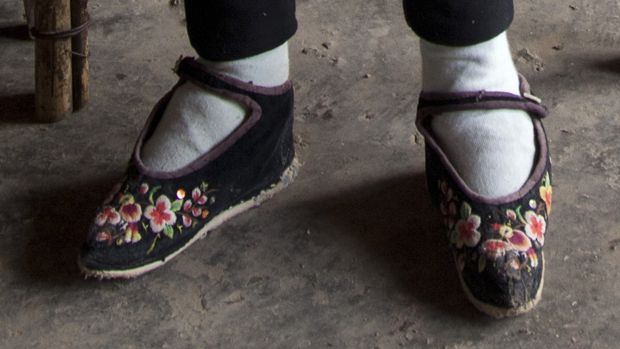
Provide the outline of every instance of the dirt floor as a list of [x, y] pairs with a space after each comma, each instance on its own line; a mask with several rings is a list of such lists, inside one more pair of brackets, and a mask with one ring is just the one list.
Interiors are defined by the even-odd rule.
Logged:
[[0, 348], [387, 348], [618, 348], [620, 337], [620, 139], [620, 1], [517, 1], [517, 15], [509, 34], [516, 63], [552, 111], [546, 122], [555, 166], [554, 214], [546, 241], [547, 268], [544, 297], [538, 308], [526, 316], [500, 321], [482, 316], [469, 304], [461, 290], [435, 210], [431, 207], [424, 183], [423, 141], [412, 124], [421, 74], [417, 40], [405, 24], [399, 0], [344, 1], [298, 0], [299, 32], [290, 42], [292, 73], [296, 88], [296, 143], [303, 167], [295, 183], [278, 197], [222, 226], [163, 268], [133, 281], [100, 282], [81, 278], [75, 258], [95, 208], [125, 168], [134, 141], [152, 105], [176, 81], [171, 69], [180, 54], [193, 55], [185, 33], [183, 6], [171, 6], [169, 0], [112, 0], [92, 2], [92, 101], [86, 109], [57, 124], [33, 123], [33, 42], [23, 39], [21, 0], [1, 0], [0, 5], [0, 253]]

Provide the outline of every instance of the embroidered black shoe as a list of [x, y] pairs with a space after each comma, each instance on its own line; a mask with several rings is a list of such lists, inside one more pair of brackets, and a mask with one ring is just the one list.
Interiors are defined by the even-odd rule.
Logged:
[[[101, 278], [132, 278], [161, 266], [207, 233], [235, 215], [259, 204], [287, 185], [296, 173], [298, 164], [295, 160], [292, 131], [293, 121], [293, 89], [290, 81], [278, 87], [259, 87], [227, 77], [210, 74], [192, 58], [182, 58], [175, 69], [180, 78], [179, 83], [157, 103], [136, 143], [125, 179], [117, 185], [97, 213], [79, 257], [79, 267], [86, 275]], [[146, 167], [141, 158], [141, 148], [156, 127], [175, 89], [188, 80], [214, 93], [238, 102], [248, 110], [246, 120], [223, 141], [184, 168], [171, 172], [156, 171]]]
[[[426, 142], [426, 161], [427, 181], [431, 196], [441, 212], [461, 283], [470, 301], [482, 312], [498, 318], [517, 315], [531, 310], [540, 300], [544, 281], [544, 259], [543, 248], [552, 201], [551, 166], [546, 136], [541, 120], [548, 112], [540, 103], [540, 99], [531, 95], [526, 80], [521, 76], [521, 95], [498, 92], [481, 91], [469, 93], [421, 93], [416, 123]], [[435, 115], [446, 112], [475, 109], [517, 109], [527, 111], [532, 118], [534, 126], [537, 151], [533, 170], [527, 182], [516, 192], [503, 197], [493, 198], [482, 196], [471, 190], [459, 175], [435, 139], [430, 127], [430, 119]]]

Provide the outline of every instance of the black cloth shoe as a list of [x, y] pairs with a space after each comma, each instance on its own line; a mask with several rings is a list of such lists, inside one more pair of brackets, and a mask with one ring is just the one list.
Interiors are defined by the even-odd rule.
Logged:
[[[526, 80], [521, 76], [521, 95], [498, 92], [481, 91], [460, 93], [421, 93], [416, 124], [426, 141], [426, 169], [428, 185], [432, 198], [440, 209], [457, 267], [458, 276], [469, 299], [480, 311], [495, 317], [514, 316], [531, 310], [540, 300], [544, 281], [544, 260], [543, 247], [552, 203], [551, 166], [546, 135], [541, 120], [548, 113], [537, 97], [531, 95]], [[476, 109], [515, 109], [527, 111], [533, 120], [537, 150], [534, 167], [528, 180], [517, 192], [498, 198], [485, 197], [471, 190], [459, 175], [431, 132], [430, 123], [431, 116], [450, 111], [471, 110]]]
[[[192, 58], [181, 58], [175, 70], [180, 77], [180, 82], [157, 103], [138, 139], [124, 180], [118, 184], [96, 214], [79, 258], [80, 269], [88, 276], [103, 278], [132, 278], [161, 266], [207, 233], [235, 215], [259, 204], [287, 185], [297, 172], [297, 163], [294, 159], [293, 134], [293, 89], [290, 80], [280, 86], [267, 88], [256, 86], [224, 76], [211, 74]], [[141, 148], [156, 127], [175, 89], [188, 80], [213, 93], [238, 102], [248, 110], [247, 117], [237, 129], [219, 144], [185, 167], [171, 172], [156, 171], [146, 167], [141, 158]]]

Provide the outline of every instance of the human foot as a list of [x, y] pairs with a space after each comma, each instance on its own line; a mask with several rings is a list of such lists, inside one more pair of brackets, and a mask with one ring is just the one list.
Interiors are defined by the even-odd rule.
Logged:
[[[176, 89], [154, 133], [146, 143], [143, 150], [143, 159], [145, 164], [154, 170], [171, 171], [187, 165], [219, 143], [237, 128], [244, 121], [247, 111], [240, 104], [191, 82], [187, 82]], [[201, 59], [199, 61], [209, 72], [234, 78], [257, 86], [270, 87], [281, 85], [287, 81], [289, 75], [288, 44], [286, 43], [279, 47], [252, 57], [232, 61], [214, 62]]]
[[[434, 116], [430, 127], [461, 177], [476, 193], [491, 197], [498, 197], [515, 192], [524, 184], [531, 172], [535, 155], [534, 130], [530, 117], [525, 111], [505, 109], [485, 110], [478, 109], [447, 112]], [[421, 49], [423, 64], [423, 92], [501, 91], [519, 95], [519, 78], [513, 63], [505, 32], [491, 40], [471, 46], [453, 47], [438, 45], [422, 40]]]

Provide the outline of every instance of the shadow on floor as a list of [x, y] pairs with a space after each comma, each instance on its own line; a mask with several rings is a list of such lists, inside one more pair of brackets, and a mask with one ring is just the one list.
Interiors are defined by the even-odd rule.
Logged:
[[0, 95], [0, 123], [7, 123], [30, 124], [36, 122], [35, 113], [35, 98], [34, 93], [21, 93], [23, 94], [4, 95]]
[[86, 236], [86, 232], [97, 206], [101, 203], [114, 183], [114, 178], [88, 181], [81, 183], [69, 183], [65, 186], [46, 192], [38, 192], [25, 199], [24, 205], [33, 219], [33, 223], [21, 234], [26, 234], [27, 243], [16, 266], [17, 272], [29, 281], [44, 282], [59, 285], [67, 284], [82, 278], [77, 266], [77, 259], [80, 247]]
[[438, 213], [432, 206], [426, 187], [425, 176], [419, 173], [410, 175], [388, 178], [357, 187], [350, 188], [342, 192], [303, 203], [300, 208], [304, 210], [312, 210], [312, 218], [337, 226], [338, 230], [360, 242], [373, 263], [382, 263], [386, 267], [380, 269], [392, 271], [392, 277], [405, 293], [411, 294], [420, 303], [427, 304], [447, 313], [471, 320], [484, 322], [487, 318], [480, 314], [470, 305], [461, 289], [446, 238], [442, 230]]
[[[353, 238], [368, 256], [371, 263], [383, 264], [380, 269], [389, 271], [401, 294], [410, 294], [416, 301], [434, 307], [440, 311], [472, 321], [484, 322], [486, 318], [481, 315], [469, 304], [461, 290], [446, 239], [442, 232], [437, 213], [431, 205], [422, 173], [385, 179], [306, 201], [302, 201], [290, 208], [293, 214], [318, 220], [320, 224], [328, 224], [348, 238]], [[34, 220], [31, 231], [25, 231], [29, 241], [22, 256], [23, 260], [18, 262], [21, 273], [28, 279], [56, 284], [68, 283], [81, 278], [76, 262], [80, 246], [84, 240], [86, 230], [98, 205], [115, 180], [111, 178], [69, 185], [44, 193], [37, 193], [25, 203], [31, 209]], [[337, 238], [325, 237], [334, 243], [339, 243]], [[336, 248], [351, 248], [345, 245]]]
[[620, 57], [618, 57], [611, 59], [607, 59], [593, 62], [592, 65], [593, 68], [607, 72], [615, 73], [616, 74], [620, 74]]

